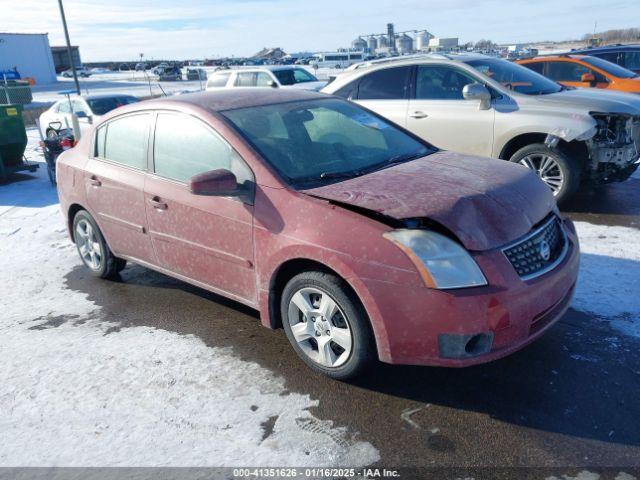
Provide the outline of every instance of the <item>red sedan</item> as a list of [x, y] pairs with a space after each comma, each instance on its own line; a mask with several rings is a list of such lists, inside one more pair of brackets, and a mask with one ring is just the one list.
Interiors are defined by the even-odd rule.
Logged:
[[58, 161], [58, 187], [63, 212], [82, 261], [96, 277], [113, 277], [131, 261], [257, 308], [266, 327], [283, 327], [295, 351], [311, 368], [338, 379], [354, 376], [375, 359], [396, 364], [464, 366], [493, 360], [518, 350], [544, 333], [569, 307], [577, 277], [579, 257], [578, 239], [571, 221], [560, 216], [549, 189], [530, 170], [511, 163], [441, 151], [372, 112], [342, 99], [315, 93], [266, 89], [201, 93], [139, 103], [113, 111]]

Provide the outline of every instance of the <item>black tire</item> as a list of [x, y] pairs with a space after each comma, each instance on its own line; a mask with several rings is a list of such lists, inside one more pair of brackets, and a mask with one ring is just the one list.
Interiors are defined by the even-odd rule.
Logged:
[[[104, 279], [117, 278], [118, 274], [126, 265], [126, 261], [113, 255], [104, 238], [97, 224], [91, 215], [86, 210], [81, 210], [76, 213], [73, 223], [73, 229], [74, 241], [81, 259], [93, 276]], [[82, 222], [90, 223], [95, 240], [100, 245], [100, 261], [96, 269], [85, 260], [81, 251], [82, 241], [78, 232], [78, 225]]]
[[581, 179], [581, 169], [577, 160], [570, 154], [564, 151], [560, 147], [550, 148], [546, 144], [536, 143], [524, 147], [515, 152], [509, 160], [515, 163], [519, 163], [527, 157], [534, 155], [543, 155], [551, 157], [559, 167], [564, 179], [563, 183], [557, 192], [554, 192], [554, 197], [559, 205], [563, 204], [573, 196], [579, 188]]
[[[346, 380], [357, 376], [366, 370], [376, 358], [375, 342], [366, 313], [358, 300], [343, 280], [333, 274], [317, 271], [307, 271], [297, 275], [288, 282], [283, 290], [280, 308], [282, 323], [288, 339], [296, 353], [311, 369], [335, 379]], [[351, 332], [352, 342], [351, 350], [346, 361], [338, 367], [329, 367], [321, 365], [309, 357], [302, 349], [294, 337], [289, 319], [289, 305], [294, 294], [303, 288], [314, 288], [328, 294], [344, 314], [344, 318]]]

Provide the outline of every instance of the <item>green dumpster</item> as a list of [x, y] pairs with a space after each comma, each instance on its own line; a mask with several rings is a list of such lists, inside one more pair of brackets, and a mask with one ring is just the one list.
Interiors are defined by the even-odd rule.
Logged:
[[27, 137], [24, 123], [22, 115], [23, 107], [20, 105], [0, 105], [0, 181], [4, 182], [11, 173], [26, 170], [34, 172], [38, 167], [37, 163], [26, 163], [24, 160], [24, 153], [27, 143]]

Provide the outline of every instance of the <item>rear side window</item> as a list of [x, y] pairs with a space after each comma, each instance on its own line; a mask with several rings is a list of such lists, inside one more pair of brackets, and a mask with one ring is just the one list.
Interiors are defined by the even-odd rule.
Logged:
[[640, 70], [640, 50], [638, 51], [634, 51], [624, 52], [621, 54], [623, 59], [623, 66], [627, 68], [635, 71]]
[[155, 132], [154, 157], [155, 173], [163, 177], [186, 183], [195, 175], [217, 169], [226, 169], [232, 171], [236, 176], [240, 184], [248, 180], [253, 180], [253, 176], [249, 168], [228, 143], [201, 121], [185, 115], [177, 114], [162, 113], [158, 115]]
[[96, 136], [96, 156], [120, 164], [145, 170], [147, 164], [146, 157], [149, 129], [151, 118], [151, 114], [138, 114], [124, 117], [114, 120], [99, 129]]
[[230, 73], [224, 73], [220, 74], [216, 74], [213, 76], [211, 78], [208, 82], [208, 86], [211, 87], [225, 87], [230, 75]]
[[523, 66], [527, 68], [540, 74], [544, 74], [543, 73], [545, 62], [531, 62], [533, 63], [528, 63], [520, 64]]
[[256, 76], [256, 86], [261, 87], [271, 86], [270, 85], [273, 80], [267, 73], [259, 72], [255, 74]]
[[407, 88], [410, 71], [410, 67], [404, 67], [387, 68], [372, 72], [362, 78], [359, 83], [358, 94], [358, 99], [363, 100], [386, 100], [403, 99], [407, 98]]
[[600, 53], [592, 56], [595, 56], [611, 62], [617, 64], [618, 62], [618, 52], [608, 52], [604, 53]]
[[244, 73], [238, 73], [236, 77], [235, 84], [236, 87], [256, 87], [256, 77], [255, 73], [249, 72]]

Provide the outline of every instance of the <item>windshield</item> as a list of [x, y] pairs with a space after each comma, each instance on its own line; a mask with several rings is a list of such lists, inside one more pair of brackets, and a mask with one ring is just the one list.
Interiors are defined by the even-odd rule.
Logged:
[[525, 67], [510, 62], [505, 60], [488, 58], [469, 60], [466, 63], [474, 68], [482, 74], [510, 89], [518, 93], [530, 95], [540, 95], [560, 92], [564, 88], [557, 83]]
[[591, 56], [584, 56], [581, 60], [594, 66], [610, 74], [615, 77], [620, 78], [634, 78], [638, 76], [637, 74], [632, 71], [620, 66], [616, 64], [600, 58]]
[[87, 102], [94, 115], [103, 115], [121, 106], [135, 103], [139, 101], [137, 98], [130, 96], [118, 96], [116, 97], [109, 97], [92, 99], [88, 99]]
[[312, 75], [305, 70], [301, 69], [289, 69], [285, 70], [275, 70], [272, 72], [277, 78], [281, 85], [286, 86], [295, 84], [299, 83], [312, 82], [318, 81], [317, 78]]
[[348, 102], [337, 99], [320, 99], [247, 108], [222, 112], [283, 178], [296, 188], [307, 188], [316, 185], [354, 177], [400, 162], [408, 161], [431, 153], [437, 149], [414, 138], [376, 115]]

